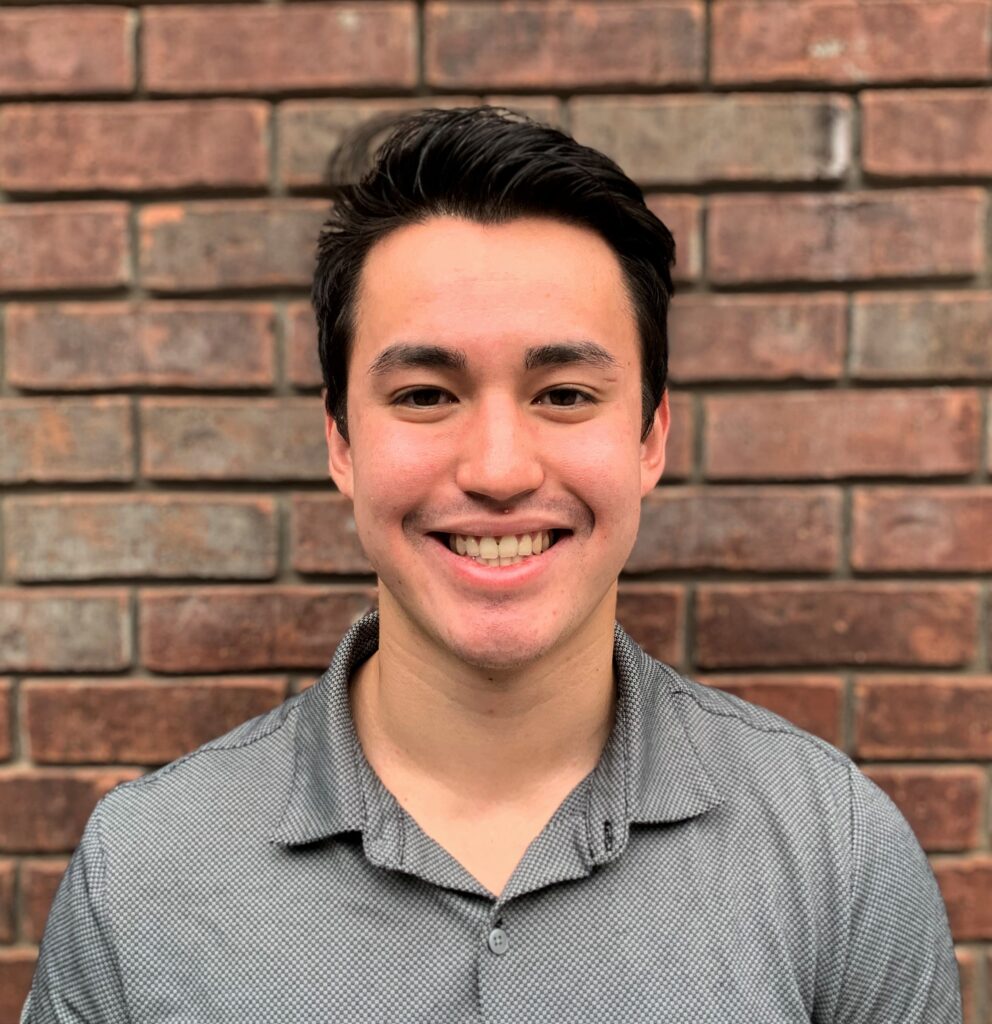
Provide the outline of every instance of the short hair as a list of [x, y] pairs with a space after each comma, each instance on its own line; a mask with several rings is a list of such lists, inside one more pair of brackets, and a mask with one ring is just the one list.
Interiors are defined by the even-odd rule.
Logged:
[[[647, 206], [641, 190], [611, 158], [558, 130], [502, 107], [486, 106], [429, 108], [405, 116], [390, 113], [369, 119], [350, 132], [327, 160], [327, 184], [333, 206], [320, 232], [311, 297], [318, 325], [318, 347], [325, 391], [324, 406], [347, 441], [347, 369], [356, 323], [356, 296], [362, 268], [373, 245], [395, 229], [439, 216], [463, 217], [484, 225], [501, 224], [524, 217], [545, 217], [595, 231], [608, 243], [618, 258], [635, 316], [641, 344], [642, 440], [647, 437], [666, 388], [668, 355], [667, 312], [674, 290], [670, 272], [676, 249], [670, 230]], [[368, 152], [385, 131], [389, 132], [376, 149], [367, 170]]]

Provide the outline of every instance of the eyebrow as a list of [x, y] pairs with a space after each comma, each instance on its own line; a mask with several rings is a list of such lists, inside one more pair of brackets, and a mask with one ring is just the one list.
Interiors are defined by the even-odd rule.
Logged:
[[[428, 368], [464, 371], [467, 366], [467, 355], [461, 350], [426, 344], [397, 343], [387, 347], [374, 359], [369, 369], [370, 375], [379, 376], [399, 368]], [[619, 369], [618, 361], [604, 348], [592, 341], [578, 341], [557, 343], [528, 348], [525, 353], [524, 368], [530, 370], [551, 366], [578, 363], [585, 363], [606, 368]]]

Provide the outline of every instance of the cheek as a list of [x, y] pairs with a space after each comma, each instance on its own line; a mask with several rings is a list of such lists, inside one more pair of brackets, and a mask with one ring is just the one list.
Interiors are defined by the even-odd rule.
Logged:
[[422, 503], [436, 483], [446, 464], [445, 456], [438, 446], [425, 445], [425, 439], [413, 430], [379, 430], [363, 433], [361, 447], [354, 455], [356, 521], [359, 516], [372, 527], [385, 525], [385, 521]]

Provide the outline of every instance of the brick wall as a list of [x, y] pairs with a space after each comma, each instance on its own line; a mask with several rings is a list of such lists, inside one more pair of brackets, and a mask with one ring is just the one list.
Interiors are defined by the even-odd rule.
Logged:
[[0, 484], [4, 485], [0, 595], [0, 1023], [17, 1020], [52, 893], [95, 800], [116, 783], [173, 758], [295, 693], [325, 666], [340, 634], [373, 601], [373, 584], [343, 501], [328, 488], [308, 290], [323, 161], [342, 129], [375, 109], [496, 99], [559, 125], [616, 156], [677, 235], [679, 295], [672, 316], [675, 421], [669, 473], [645, 506], [642, 532], [623, 584], [620, 619], [650, 651], [700, 678], [770, 707], [849, 752], [898, 803], [931, 857], [957, 940], [967, 1024], [992, 1022], [992, 851], [989, 832], [992, 717], [988, 575], [992, 565], [992, 450], [988, 411], [992, 361], [989, 187], [992, 182], [991, 3], [974, 0], [685, 0], [610, 2], [315, 2], [161, 6], [0, 6]]

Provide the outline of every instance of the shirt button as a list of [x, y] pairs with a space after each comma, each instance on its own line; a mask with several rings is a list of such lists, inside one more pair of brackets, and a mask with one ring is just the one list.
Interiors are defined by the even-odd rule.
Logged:
[[494, 954], [501, 955], [505, 953], [508, 949], [508, 940], [504, 931], [500, 928], [493, 928], [490, 932], [488, 938], [488, 943], [489, 947]]

